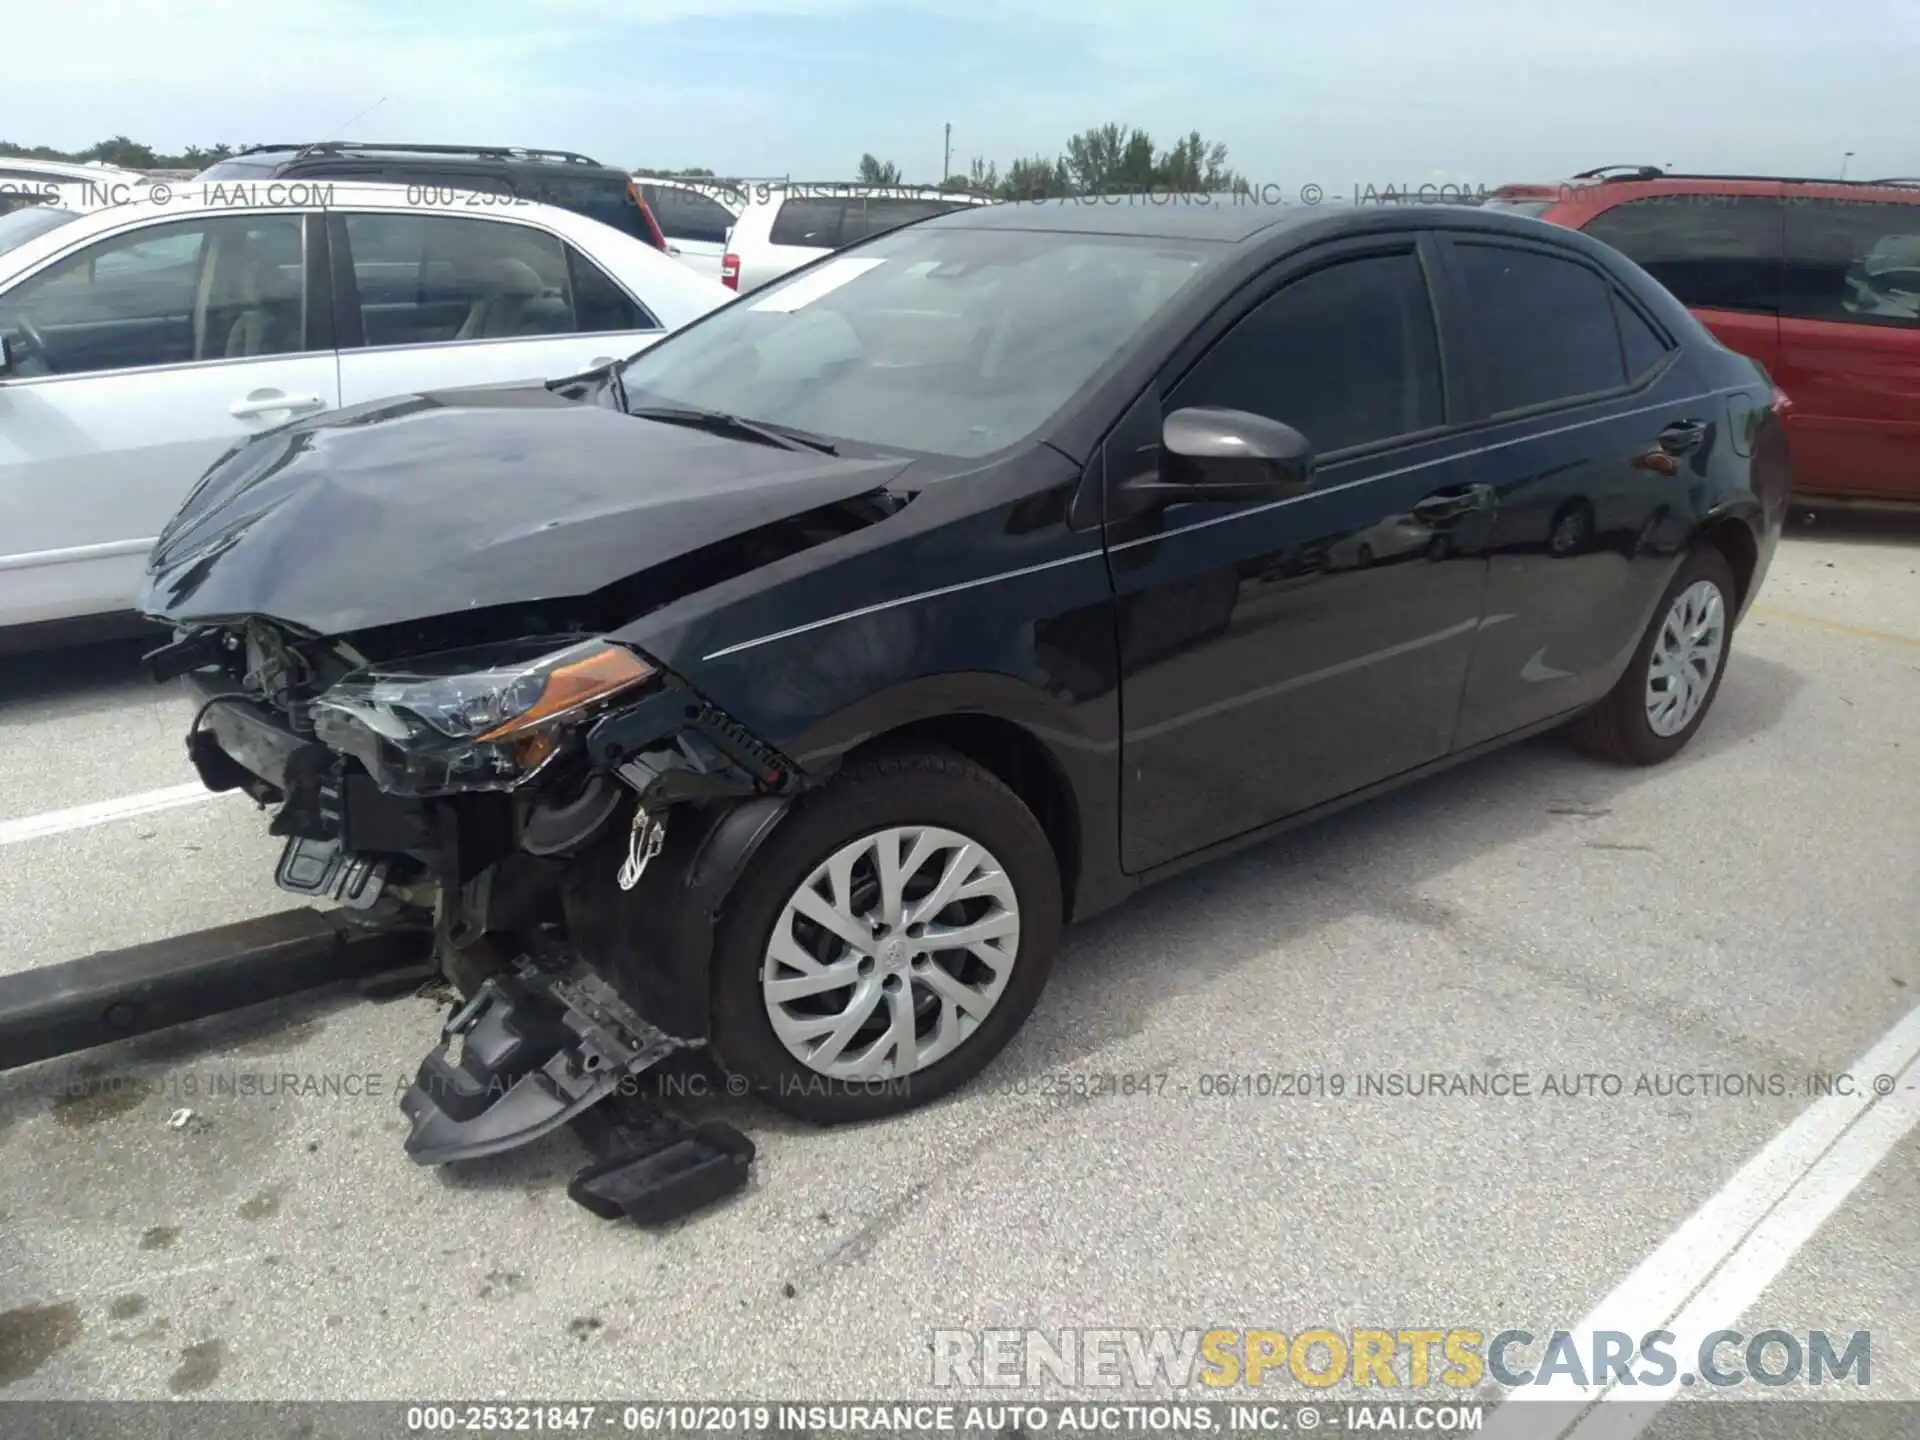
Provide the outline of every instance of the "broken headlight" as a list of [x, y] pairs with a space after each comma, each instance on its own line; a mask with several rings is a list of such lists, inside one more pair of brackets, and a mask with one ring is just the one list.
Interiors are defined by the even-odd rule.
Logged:
[[382, 789], [402, 795], [433, 795], [460, 791], [509, 789], [524, 783], [559, 753], [570, 731], [613, 699], [654, 677], [657, 669], [630, 649], [596, 638], [555, 650], [550, 639], [445, 653], [405, 662], [372, 665], [344, 677], [312, 703], [315, 736], [331, 748], [359, 759]]

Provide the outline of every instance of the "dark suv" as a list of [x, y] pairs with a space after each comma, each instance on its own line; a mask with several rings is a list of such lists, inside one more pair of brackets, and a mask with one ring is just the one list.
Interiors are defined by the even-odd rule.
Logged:
[[1760, 362], [1792, 399], [1786, 427], [1799, 492], [1872, 501], [1920, 501], [1920, 180], [1901, 178], [1861, 181], [1668, 173], [1651, 166], [1615, 166], [1582, 173], [1559, 185], [1506, 185], [1489, 202], [1492, 208], [1521, 211], [1593, 236], [1635, 260], [1693, 311], [1722, 342]]
[[325, 179], [396, 183], [510, 195], [562, 208], [599, 220], [664, 252], [668, 247], [659, 227], [628, 172], [574, 152], [520, 148], [498, 148], [328, 141], [309, 144], [276, 144], [249, 147], [199, 173], [196, 180]]

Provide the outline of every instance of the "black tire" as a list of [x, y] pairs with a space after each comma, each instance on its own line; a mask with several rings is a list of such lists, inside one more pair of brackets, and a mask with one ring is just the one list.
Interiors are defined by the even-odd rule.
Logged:
[[[719, 1063], [781, 1109], [810, 1123], [831, 1124], [879, 1118], [917, 1107], [950, 1092], [983, 1070], [1025, 1021], [1045, 985], [1060, 943], [1063, 904], [1057, 862], [1043, 829], [1020, 798], [988, 770], [955, 752], [927, 747], [886, 753], [851, 763], [821, 788], [801, 798], [741, 877], [716, 936], [712, 966], [712, 1048]], [[1020, 934], [1012, 974], [984, 1021], [955, 1050], [904, 1079], [872, 1084], [828, 1079], [792, 1054], [775, 1034], [763, 997], [761, 971], [774, 926], [791, 896], [813, 870], [843, 845], [890, 825], [937, 824], [981, 843], [998, 859], [1012, 885], [1020, 914]]]
[[[1661, 598], [1631, 664], [1607, 696], [1568, 728], [1569, 739], [1590, 754], [1622, 765], [1651, 766], [1668, 760], [1686, 746], [1710, 712], [1731, 657], [1732, 629], [1737, 604], [1735, 579], [1728, 561], [1718, 549], [1706, 544], [1689, 553]], [[1726, 632], [1720, 659], [1700, 709], [1683, 728], [1668, 737], [1657, 734], [1648, 719], [1645, 700], [1648, 671], [1657, 639], [1672, 604], [1683, 591], [1702, 580], [1710, 581], [1719, 590], [1725, 613]]]

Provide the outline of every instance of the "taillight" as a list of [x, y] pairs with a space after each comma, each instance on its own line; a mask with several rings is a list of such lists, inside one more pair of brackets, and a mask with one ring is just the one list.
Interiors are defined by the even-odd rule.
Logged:
[[737, 254], [727, 252], [722, 259], [720, 277], [721, 283], [729, 289], [739, 290], [740, 259]]

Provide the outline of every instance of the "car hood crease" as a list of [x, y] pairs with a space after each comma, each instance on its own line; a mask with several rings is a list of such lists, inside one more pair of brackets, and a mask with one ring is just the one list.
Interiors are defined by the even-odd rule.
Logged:
[[442, 392], [353, 407], [275, 430], [230, 454], [208, 474], [155, 546], [139, 608], [146, 614], [179, 625], [260, 614], [322, 635], [503, 605], [579, 596], [746, 531], [880, 488], [906, 467], [905, 458], [859, 459], [793, 451], [643, 420], [531, 387]]

